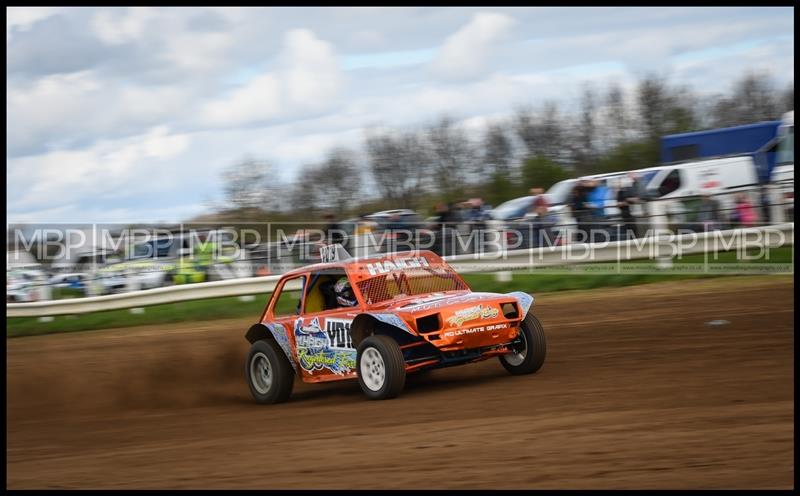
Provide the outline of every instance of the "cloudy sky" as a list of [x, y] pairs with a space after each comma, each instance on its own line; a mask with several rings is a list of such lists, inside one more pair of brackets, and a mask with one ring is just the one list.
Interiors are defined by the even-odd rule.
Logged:
[[469, 126], [508, 115], [515, 106], [555, 99], [567, 104], [577, 99], [583, 81], [604, 85], [613, 80], [629, 88], [643, 75], [654, 70], [699, 92], [723, 93], [744, 70], [767, 71], [782, 87], [794, 79], [794, 8], [103, 8], [24, 8], [7, 8], [7, 213], [9, 222], [88, 222], [177, 221], [205, 211], [208, 201], [221, 199], [220, 170], [247, 155], [269, 160], [277, 166], [282, 180], [292, 180], [299, 165], [320, 159], [331, 146], [360, 146], [366, 125], [402, 126], [422, 124], [446, 112]]

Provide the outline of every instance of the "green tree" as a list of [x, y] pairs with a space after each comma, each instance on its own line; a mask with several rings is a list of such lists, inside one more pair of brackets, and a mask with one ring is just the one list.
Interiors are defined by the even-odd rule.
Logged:
[[557, 163], [541, 154], [535, 156], [526, 160], [522, 166], [522, 181], [526, 192], [528, 188], [537, 187], [547, 189], [555, 183], [570, 177], [570, 175]]
[[500, 171], [496, 171], [491, 174], [489, 180], [481, 190], [481, 195], [486, 203], [495, 207], [506, 201], [514, 198], [523, 195], [526, 190], [518, 184], [515, 183], [507, 173]]
[[605, 173], [638, 169], [654, 166], [659, 162], [659, 142], [648, 139], [622, 143], [611, 149], [598, 160], [589, 174]]

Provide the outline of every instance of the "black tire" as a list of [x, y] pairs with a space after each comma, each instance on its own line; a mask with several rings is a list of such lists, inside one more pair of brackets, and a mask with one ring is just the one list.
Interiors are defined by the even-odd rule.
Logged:
[[[390, 337], [382, 335], [373, 335], [364, 339], [358, 347], [356, 367], [359, 385], [364, 393], [369, 399], [376, 400], [390, 399], [398, 396], [405, 386], [406, 373], [405, 368], [405, 361], [399, 346], [395, 340]], [[373, 363], [377, 371], [376, 375], [378, 379], [372, 380], [373, 376], [369, 372], [362, 378], [362, 360], [366, 368], [371, 368], [371, 364], [365, 360], [375, 359]], [[373, 352], [380, 356], [379, 361]]]
[[523, 354], [501, 355], [499, 359], [504, 368], [513, 375], [522, 375], [534, 373], [540, 369], [544, 363], [546, 355], [546, 340], [543, 328], [539, 321], [532, 313], [528, 313], [525, 318], [521, 323], [519, 337], [522, 341], [524, 348]]
[[[253, 343], [248, 354], [245, 370], [248, 384], [251, 394], [256, 401], [261, 404], [273, 404], [285, 401], [289, 398], [293, 389], [294, 381], [294, 370], [280, 347], [275, 341], [271, 340], [260, 340]], [[266, 364], [269, 368], [268, 373], [269, 380], [259, 373]]]

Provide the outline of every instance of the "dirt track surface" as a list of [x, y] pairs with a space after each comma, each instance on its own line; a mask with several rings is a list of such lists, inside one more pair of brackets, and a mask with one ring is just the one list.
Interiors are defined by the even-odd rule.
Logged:
[[[91, 332], [7, 340], [7, 488], [789, 488], [793, 488], [794, 330], [793, 283], [787, 279], [734, 279], [661, 284], [536, 298], [536, 311], [548, 336], [548, 358], [542, 370], [533, 376], [510, 377], [496, 360], [436, 371], [425, 377], [411, 378], [403, 394], [393, 401], [365, 401], [356, 381], [319, 385], [297, 384], [291, 401], [274, 407], [253, 404], [244, 381], [243, 362], [248, 346], [242, 335], [251, 319]], [[731, 323], [716, 327], [705, 322], [723, 318]]]

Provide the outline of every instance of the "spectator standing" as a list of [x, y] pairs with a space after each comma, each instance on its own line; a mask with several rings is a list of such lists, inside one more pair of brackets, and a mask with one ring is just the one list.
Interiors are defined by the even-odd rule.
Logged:
[[532, 206], [533, 212], [543, 219], [545, 219], [549, 214], [549, 209], [550, 205], [544, 193], [544, 189], [539, 187], [531, 188], [530, 195], [535, 196]]
[[635, 203], [637, 199], [632, 179], [620, 179], [619, 186], [616, 199], [618, 208], [619, 208], [623, 222], [624, 233], [622, 237], [623, 240], [631, 239], [637, 237], [636, 221], [631, 211], [631, 204]]
[[[592, 216], [589, 196], [593, 186], [591, 182], [586, 180], [578, 180], [572, 192], [572, 200], [570, 206], [577, 225], [578, 237], [582, 232], [585, 237], [584, 241], [588, 240], [591, 220]], [[576, 241], [580, 240], [579, 236]]]
[[535, 216], [532, 221], [532, 234], [535, 240], [533, 246], [537, 247], [545, 245], [550, 245], [552, 222], [550, 214], [550, 205], [543, 188], [537, 187], [530, 189], [530, 194], [535, 197], [532, 203], [531, 208], [532, 212]]
[[467, 213], [467, 221], [472, 222], [481, 222], [487, 219], [487, 214], [485, 208], [484, 210], [483, 202], [481, 198], [474, 198], [467, 201], [468, 210]]
[[639, 205], [638, 219], [632, 208], [631, 213], [634, 218], [635, 236], [642, 237], [646, 235], [646, 232], [649, 227], [649, 219], [646, 186], [638, 172], [629, 172], [628, 177], [630, 188], [630, 193], [627, 200], [630, 206], [635, 205]]
[[590, 185], [592, 188], [589, 194], [588, 199], [591, 206], [592, 215], [598, 220], [605, 220], [605, 205], [609, 190], [604, 182], [596, 181], [591, 181]]
[[704, 192], [702, 196], [698, 211], [697, 220], [702, 224], [704, 232], [719, 229], [721, 220], [719, 202], [708, 192]]
[[592, 180], [590, 183], [591, 189], [588, 196], [592, 221], [592, 228], [598, 232], [604, 230], [606, 225], [605, 205], [609, 195], [609, 190], [603, 181]]
[[[484, 207], [482, 198], [472, 198], [466, 202], [466, 218], [469, 228], [470, 235], [469, 239], [470, 245], [469, 251], [473, 253], [478, 252], [479, 245], [484, 241], [483, 236], [486, 227], [485, 222], [489, 215]], [[471, 234], [477, 231], [476, 237]]]
[[436, 240], [434, 244], [434, 252], [441, 256], [445, 253], [448, 223], [452, 222], [452, 213], [448, 204], [442, 203], [438, 203], [434, 208], [435, 214], [433, 224], [431, 227], [434, 232], [434, 236]]
[[767, 185], [762, 184], [760, 188], [760, 198], [762, 211], [762, 215], [765, 224], [770, 224], [770, 212], [769, 191]]
[[341, 244], [344, 240], [344, 234], [339, 224], [335, 220], [335, 216], [331, 213], [325, 213], [324, 218], [327, 223], [325, 230], [325, 239], [328, 244]]
[[738, 220], [738, 224], [744, 227], [748, 227], [755, 226], [757, 219], [757, 215], [755, 209], [752, 204], [744, 193], [738, 193], [736, 199], [735, 212]]

